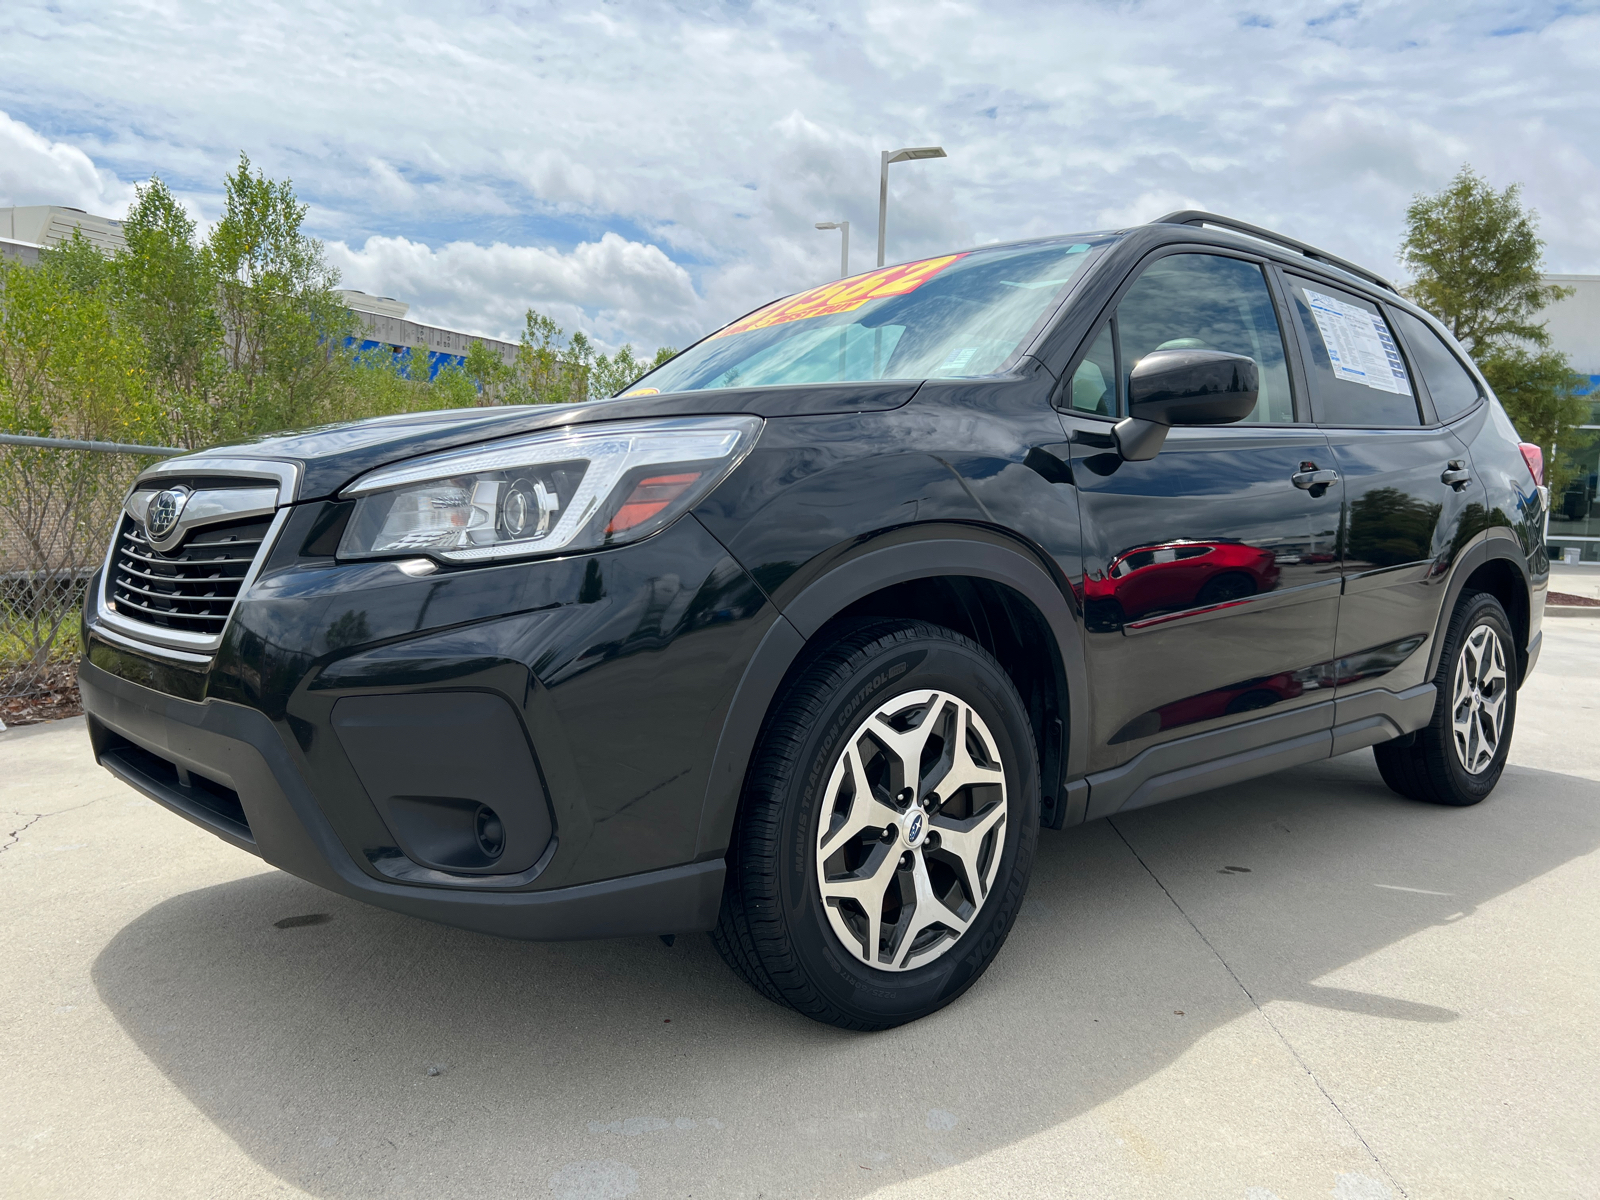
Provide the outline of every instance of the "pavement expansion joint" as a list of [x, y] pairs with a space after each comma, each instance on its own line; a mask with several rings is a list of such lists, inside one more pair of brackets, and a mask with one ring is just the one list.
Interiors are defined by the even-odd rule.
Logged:
[[1120, 828], [1108, 817], [1107, 822], [1135, 859], [1221, 965], [1285, 1049], [1315, 1086], [1359, 1143], [1374, 1165], [1389, 1181], [1403, 1198], [1410, 1194], [1374, 1151], [1366, 1139], [1314, 1071], [1263, 1007], [1234, 969], [1132, 844]]

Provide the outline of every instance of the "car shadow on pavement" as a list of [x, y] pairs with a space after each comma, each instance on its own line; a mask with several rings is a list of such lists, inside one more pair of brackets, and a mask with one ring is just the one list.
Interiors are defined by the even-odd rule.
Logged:
[[1384, 790], [1369, 755], [1357, 754], [1058, 834], [1045, 834], [1024, 914], [994, 967], [966, 996], [931, 1018], [889, 1033], [862, 1036], [822, 1027], [762, 999], [727, 971], [704, 936], [551, 945], [498, 941], [366, 907], [272, 870], [168, 899], [125, 926], [94, 963], [97, 991], [138, 1047], [226, 1135], [282, 1180], [317, 1196], [758, 1195], [853, 1195], [975, 1157], [1043, 1130], [1112, 1098], [1177, 1060], [1200, 1038], [1274, 1000], [1326, 1006], [1378, 1021], [1451, 1022], [1457, 1014], [1437, 1005], [1318, 984], [1328, 973], [1474, 908], [1600, 845], [1600, 782], [1514, 767], [1488, 803], [1462, 811], [1408, 803]]

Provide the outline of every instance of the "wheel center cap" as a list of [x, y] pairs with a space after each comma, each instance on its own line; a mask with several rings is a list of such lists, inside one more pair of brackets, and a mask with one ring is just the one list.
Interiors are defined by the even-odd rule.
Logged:
[[913, 807], [901, 820], [902, 833], [908, 847], [915, 848], [924, 841], [927, 830], [927, 818], [920, 808]]

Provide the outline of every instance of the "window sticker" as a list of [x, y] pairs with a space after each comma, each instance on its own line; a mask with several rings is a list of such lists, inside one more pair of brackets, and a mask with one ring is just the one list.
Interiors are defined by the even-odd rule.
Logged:
[[1402, 359], [1383, 318], [1359, 306], [1307, 288], [1302, 288], [1325, 346], [1334, 373], [1337, 378], [1389, 393], [1412, 395]]
[[807, 290], [771, 304], [724, 328], [710, 337], [717, 338], [808, 318], [852, 311], [873, 300], [906, 294], [913, 291], [965, 255], [956, 254], [881, 269]]

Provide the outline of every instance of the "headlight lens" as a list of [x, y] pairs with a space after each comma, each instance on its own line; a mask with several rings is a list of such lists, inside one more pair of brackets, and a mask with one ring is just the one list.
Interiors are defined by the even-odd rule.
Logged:
[[446, 562], [463, 563], [604, 547], [645, 537], [672, 522], [732, 471], [752, 446], [763, 422], [757, 417], [712, 417], [628, 422], [571, 428], [499, 442], [490, 447], [439, 455], [370, 473], [343, 493], [359, 499], [338, 551], [343, 559], [425, 554]]

